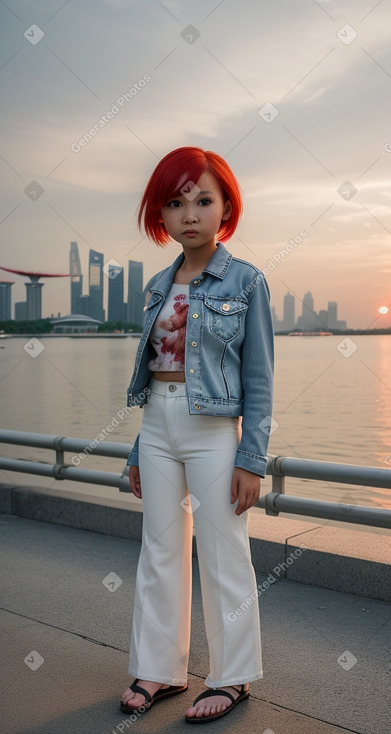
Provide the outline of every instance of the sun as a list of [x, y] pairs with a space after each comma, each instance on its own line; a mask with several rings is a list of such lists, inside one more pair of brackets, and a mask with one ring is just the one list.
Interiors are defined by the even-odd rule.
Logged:
[[378, 309], [379, 311], [379, 313], [383, 315], [383, 314], [387, 314], [389, 309], [388, 306], [382, 306]]

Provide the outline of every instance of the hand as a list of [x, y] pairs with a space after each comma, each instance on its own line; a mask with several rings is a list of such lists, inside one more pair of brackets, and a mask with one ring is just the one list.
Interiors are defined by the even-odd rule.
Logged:
[[129, 481], [131, 490], [136, 497], [141, 499], [142, 497], [140, 477], [139, 468], [138, 466], [130, 466], [129, 473]]
[[239, 467], [235, 467], [233, 473], [231, 484], [231, 505], [238, 499], [238, 504], [234, 514], [240, 515], [240, 514], [256, 504], [259, 499], [260, 493], [260, 476], [254, 473]]

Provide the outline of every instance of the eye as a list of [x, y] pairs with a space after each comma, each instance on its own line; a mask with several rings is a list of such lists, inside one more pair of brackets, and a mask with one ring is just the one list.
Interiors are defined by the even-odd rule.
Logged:
[[198, 203], [200, 204], [204, 202], [206, 202], [208, 204], [212, 203], [211, 202], [211, 200], [207, 198], [205, 198], [201, 200]]
[[[172, 208], [177, 208], [177, 204], [179, 206], [181, 206], [181, 202], [178, 201], [180, 200], [173, 200], [167, 203], [167, 207]], [[173, 206], [171, 205], [175, 205], [175, 207]]]

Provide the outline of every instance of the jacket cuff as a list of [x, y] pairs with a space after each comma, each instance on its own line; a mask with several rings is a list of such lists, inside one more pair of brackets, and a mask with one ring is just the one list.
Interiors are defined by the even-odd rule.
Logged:
[[139, 466], [139, 457], [138, 453], [139, 439], [139, 435], [138, 435], [135, 441], [131, 452], [128, 457], [127, 462], [127, 466]]
[[242, 449], [238, 449], [236, 453], [235, 466], [239, 467], [256, 474], [262, 478], [266, 478], [267, 457], [259, 456], [255, 454], [244, 451]]

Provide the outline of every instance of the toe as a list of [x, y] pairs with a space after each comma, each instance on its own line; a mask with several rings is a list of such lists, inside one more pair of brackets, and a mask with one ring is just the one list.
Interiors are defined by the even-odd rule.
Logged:
[[186, 712], [186, 716], [191, 717], [195, 716], [197, 712], [197, 709], [193, 706], [191, 706]]

